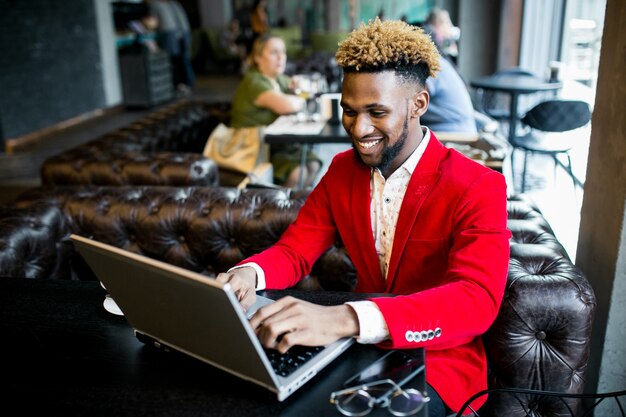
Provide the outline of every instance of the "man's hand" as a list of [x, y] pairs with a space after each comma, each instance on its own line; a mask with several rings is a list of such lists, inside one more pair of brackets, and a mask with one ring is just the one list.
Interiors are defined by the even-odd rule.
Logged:
[[292, 297], [285, 297], [258, 310], [251, 319], [250, 322], [263, 346], [279, 350], [282, 354], [294, 345], [317, 346], [329, 344], [341, 338], [359, 335], [359, 328], [358, 319], [355, 312], [349, 305], [329, 306], [322, 306], [303, 301]]
[[218, 282], [230, 284], [234, 292], [245, 311], [247, 311], [249, 307], [255, 303], [256, 297], [255, 289], [256, 287], [256, 271], [251, 267], [242, 267], [234, 270], [231, 272], [221, 273], [215, 278]]

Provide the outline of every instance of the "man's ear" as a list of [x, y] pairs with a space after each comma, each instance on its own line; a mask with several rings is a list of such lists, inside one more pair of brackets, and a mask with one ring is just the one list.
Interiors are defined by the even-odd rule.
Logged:
[[425, 113], [428, 108], [430, 97], [428, 92], [426, 89], [422, 89], [415, 93], [411, 99], [411, 117], [421, 117]]

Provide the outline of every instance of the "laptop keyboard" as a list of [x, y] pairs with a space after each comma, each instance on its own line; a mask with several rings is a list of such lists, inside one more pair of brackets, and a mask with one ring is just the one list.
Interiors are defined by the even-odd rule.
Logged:
[[265, 351], [270, 362], [273, 368], [278, 375], [285, 377], [289, 375], [320, 352], [325, 347], [321, 346], [316, 347], [304, 346], [292, 346], [286, 353], [282, 354], [276, 350], [272, 349], [266, 349]]

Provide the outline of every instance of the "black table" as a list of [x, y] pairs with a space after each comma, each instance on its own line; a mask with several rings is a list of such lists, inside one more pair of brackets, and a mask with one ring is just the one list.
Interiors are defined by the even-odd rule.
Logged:
[[[16, 410], [17, 415], [102, 416], [280, 416], [340, 416], [339, 412], [327, 401], [331, 392], [339, 388], [346, 379], [386, 352], [373, 346], [355, 344], [337, 360], [284, 402], [278, 402], [274, 394], [254, 384], [247, 382], [202, 362], [175, 352], [166, 353], [138, 342], [125, 318], [112, 315], [101, 306], [105, 293], [98, 282], [39, 280], [0, 277], [0, 365], [4, 386], [0, 391], [3, 408]], [[295, 291], [267, 291], [267, 295], [274, 298], [287, 294], [298, 296], [325, 304], [338, 304], [357, 296], [350, 293], [311, 293]], [[425, 386], [423, 372], [410, 384], [422, 390]], [[370, 416], [389, 416], [387, 410], [375, 409]]]
[[528, 75], [516, 74], [499, 74], [476, 79], [470, 82], [471, 87], [495, 91], [509, 94], [510, 98], [509, 121], [509, 125], [508, 136], [509, 142], [513, 142], [515, 137], [518, 118], [517, 109], [519, 96], [525, 94], [530, 94], [549, 91], [556, 91], [562, 88], [562, 82], [547, 82], [537, 77]]
[[275, 134], [267, 133], [264, 137], [265, 142], [269, 144], [281, 144], [298, 143], [302, 145], [300, 159], [300, 167], [301, 169], [297, 188], [303, 188], [304, 179], [303, 174], [303, 170], [306, 165], [306, 156], [311, 146], [315, 144], [344, 143], [348, 144], [351, 140], [341, 123], [331, 123], [327, 122], [318, 134], [304, 134], [298, 131], [298, 125], [294, 123], [294, 128], [292, 132], [287, 133]]

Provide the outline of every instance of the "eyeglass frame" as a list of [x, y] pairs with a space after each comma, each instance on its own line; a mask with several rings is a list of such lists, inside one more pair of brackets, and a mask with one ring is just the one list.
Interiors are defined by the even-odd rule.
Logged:
[[[391, 379], [385, 379], [371, 382], [352, 387], [345, 388], [331, 393], [329, 399], [330, 403], [335, 405], [342, 414], [352, 417], [358, 417], [367, 415], [377, 406], [382, 408], [386, 408], [389, 413], [396, 416], [404, 417], [418, 413], [430, 400], [429, 396], [414, 388], [404, 389]], [[412, 414], [398, 413], [389, 408], [392, 399], [399, 395], [405, 394], [417, 394], [424, 401]], [[340, 396], [353, 393], [359, 393], [368, 399], [368, 407], [366, 411], [362, 413], [351, 413], [347, 412], [341, 408], [337, 399]], [[377, 398], [373, 397], [367, 390], [367, 388], [384, 384], [391, 385], [392, 389], [387, 393]]]

